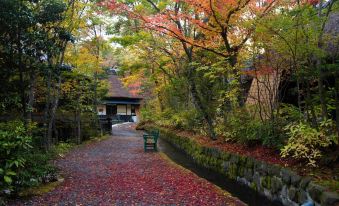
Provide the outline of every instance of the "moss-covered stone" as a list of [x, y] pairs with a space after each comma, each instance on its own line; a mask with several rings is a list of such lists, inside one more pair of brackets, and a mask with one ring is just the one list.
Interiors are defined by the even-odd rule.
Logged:
[[254, 165], [254, 159], [250, 157], [248, 157], [246, 161], [246, 165], [244, 165], [248, 168], [251, 168], [252, 169]]
[[300, 203], [305, 203], [308, 199], [306, 191], [305, 191], [301, 189], [300, 188], [297, 192], [297, 201]]
[[322, 206], [326, 206], [339, 205], [339, 195], [337, 193], [329, 192], [323, 192], [321, 198], [321, 204]]
[[239, 156], [237, 155], [232, 154], [230, 160], [230, 162], [234, 164], [238, 164], [239, 160]]
[[228, 161], [229, 160], [231, 156], [230, 153], [224, 152], [223, 151], [220, 158], [223, 160]]
[[256, 191], [257, 191], [257, 184], [255, 182], [251, 182], [250, 184], [250, 188], [251, 188]]
[[253, 160], [253, 166], [254, 170], [256, 170], [257, 171], [259, 167], [260, 169], [261, 165], [261, 161], [255, 159], [251, 159]]
[[303, 177], [300, 182], [299, 186], [301, 187], [299, 188], [306, 189], [308, 185], [312, 179], [311, 177]]
[[296, 174], [297, 173], [292, 172], [290, 176], [291, 180], [291, 184], [295, 186], [298, 186], [302, 178], [300, 178], [302, 177]]
[[244, 176], [247, 180], [248, 181], [252, 182], [253, 178], [253, 169], [251, 168], [246, 168], [244, 171]]
[[257, 187], [258, 191], [260, 187], [261, 187], [260, 176], [258, 173], [259, 172], [255, 172], [253, 176], [253, 181]]
[[291, 181], [291, 171], [285, 168], [284, 167], [281, 171], [281, 177], [284, 183], [288, 185], [290, 185]]
[[297, 196], [297, 189], [295, 187], [291, 186], [288, 190], [288, 195], [289, 199], [295, 201]]
[[239, 156], [239, 165], [243, 166], [241, 167], [246, 167], [247, 157], [245, 156]]
[[277, 165], [268, 165], [267, 170], [268, 174], [272, 176], [279, 176], [280, 174], [281, 167]]
[[271, 190], [273, 194], [278, 193], [282, 188], [283, 184], [281, 179], [277, 177], [276, 178], [275, 176], [271, 178]]
[[244, 167], [240, 165], [238, 168], [238, 172], [237, 176], [241, 177], [245, 177], [244, 176], [245, 167]]
[[316, 201], [316, 202], [320, 202], [321, 198], [321, 196], [323, 192], [325, 189], [325, 188], [316, 184], [312, 182], [310, 182], [307, 188], [307, 190], [309, 193], [312, 199]]
[[227, 173], [230, 166], [230, 162], [226, 161], [223, 161], [222, 165], [223, 169], [224, 172]]
[[231, 163], [228, 170], [228, 177], [232, 179], [236, 179], [238, 171], [238, 169], [237, 164]]
[[269, 176], [264, 176], [260, 178], [261, 180], [261, 186], [269, 190], [271, 189], [271, 177]]
[[211, 149], [211, 156], [218, 159], [221, 157], [221, 153], [219, 149], [215, 148], [211, 148], [210, 151]]
[[219, 173], [222, 173], [223, 171], [223, 161], [220, 159], [218, 159], [217, 162], [217, 169]]
[[[186, 137], [181, 137], [166, 129], [160, 129], [161, 137], [170, 143], [175, 147], [187, 153], [197, 164], [229, 177], [231, 179], [238, 179], [238, 181], [243, 181], [251, 187], [252, 189], [269, 196], [274, 197], [284, 198], [292, 203], [296, 202], [300, 204], [306, 202], [310, 196], [316, 203], [323, 205], [332, 205], [338, 203], [338, 195], [334, 193], [325, 192], [324, 188], [311, 182], [311, 177], [302, 177], [287, 169], [276, 165], [272, 165], [255, 159], [250, 157], [241, 156], [234, 154], [222, 151], [216, 148], [203, 146], [191, 139]], [[156, 129], [151, 127], [148, 129]]]
[[268, 175], [268, 164], [264, 162], [260, 162], [260, 165], [257, 169], [262, 176]]

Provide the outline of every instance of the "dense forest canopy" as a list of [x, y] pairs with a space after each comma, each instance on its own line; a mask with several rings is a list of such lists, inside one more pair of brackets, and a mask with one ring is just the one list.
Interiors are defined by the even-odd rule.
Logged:
[[51, 153], [66, 142], [79, 144], [84, 140], [103, 134], [98, 118], [97, 106], [108, 90], [106, 69], [117, 67], [125, 85], [137, 88], [134, 92], [144, 96], [141, 124], [148, 123], [210, 137], [210, 141], [220, 140], [254, 146], [260, 145], [278, 150], [282, 157], [290, 156], [312, 167], [323, 166], [338, 167], [339, 102], [339, 1], [335, 0], [0, 0], [0, 195], [16, 192], [25, 187], [40, 184], [48, 174], [53, 173], [55, 169], [49, 165]]

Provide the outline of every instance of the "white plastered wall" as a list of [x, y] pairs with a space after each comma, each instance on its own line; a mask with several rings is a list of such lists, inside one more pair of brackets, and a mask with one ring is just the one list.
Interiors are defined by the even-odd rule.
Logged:
[[126, 115], [126, 105], [117, 105], [117, 114], [120, 115]]
[[127, 106], [127, 115], [131, 115], [131, 105], [129, 103]]
[[97, 107], [98, 115], [106, 115], [106, 105], [98, 105]]

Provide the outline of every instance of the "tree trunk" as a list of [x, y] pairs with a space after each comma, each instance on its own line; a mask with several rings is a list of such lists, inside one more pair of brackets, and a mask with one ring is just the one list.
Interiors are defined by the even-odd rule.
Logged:
[[50, 112], [51, 95], [51, 91], [52, 71], [52, 64], [50, 59], [48, 60], [49, 64], [49, 65], [47, 77], [47, 87], [46, 98], [43, 121], [44, 125], [44, 146], [47, 151], [50, 147], [50, 143], [48, 137], [48, 120], [50, 115], [49, 110]]
[[99, 118], [98, 117], [98, 110], [97, 112], [98, 100], [97, 93], [98, 81], [97, 72], [95, 72], [94, 75], [94, 87], [93, 91], [94, 89], [93, 106], [93, 110], [95, 114], [95, 122], [94, 122], [96, 129], [99, 125], [100, 132], [100, 136], [103, 136], [103, 128]]
[[59, 139], [59, 135], [58, 130], [56, 125], [56, 121], [54, 121], [53, 124], [53, 128], [54, 138], [55, 136], [53, 143], [54, 144], [58, 143]]
[[33, 107], [35, 100], [35, 95], [36, 79], [36, 73], [32, 70], [30, 74], [30, 80], [29, 91], [28, 110], [26, 118], [27, 123], [28, 122], [32, 122], [32, 117]]
[[[61, 87], [61, 82], [62, 84], [61, 77], [60, 66], [62, 65], [64, 58], [65, 51], [67, 43], [68, 42], [63, 42], [62, 45], [62, 49], [60, 53], [59, 54], [58, 60], [57, 60], [54, 68], [56, 68], [56, 73], [58, 76], [58, 80], [55, 87], [54, 86], [54, 90], [56, 93], [54, 96], [53, 100], [52, 107], [50, 110], [50, 116], [48, 123], [47, 134], [47, 138], [46, 138], [48, 149], [50, 148], [51, 140], [52, 138], [53, 126], [56, 116], [56, 111], [58, 107], [60, 93]], [[50, 66], [52, 65], [51, 60], [50, 58], [49, 61]], [[51, 82], [51, 75], [50, 77], [49, 76]]]
[[323, 71], [320, 67], [322, 65], [320, 65], [321, 63], [319, 59], [317, 61], [317, 68], [320, 68], [320, 72], [318, 80], [318, 87], [320, 102], [321, 106], [322, 120], [327, 119], [327, 110], [325, 92], [323, 81], [324, 72]]
[[336, 108], [336, 126], [338, 137], [339, 135], [339, 74], [337, 74], [335, 80], [335, 92]]
[[19, 82], [20, 94], [22, 110], [22, 119], [23, 119], [26, 126], [27, 126], [26, 118], [27, 114], [26, 96], [25, 92], [24, 75], [24, 68], [23, 70], [24, 65], [22, 63], [22, 56], [21, 39], [21, 29], [19, 25], [18, 28], [17, 44], [18, 54], [18, 62], [19, 78]]
[[208, 134], [211, 138], [212, 140], [216, 140], [217, 138], [214, 130], [213, 121], [209, 114], [208, 114], [206, 109], [202, 102], [201, 102], [194, 80], [194, 72], [195, 68], [193, 66], [189, 66], [188, 77], [188, 81], [192, 98], [193, 103], [198, 110], [199, 111], [200, 111], [203, 116], [203, 117], [207, 124]]
[[76, 109], [76, 116], [77, 132], [77, 144], [80, 144], [81, 142], [81, 114], [79, 110], [80, 109]]
[[306, 81], [306, 98], [307, 96], [306, 100], [306, 104], [311, 113], [311, 120], [313, 127], [317, 127], [317, 121], [315, 112], [314, 107], [312, 103], [311, 96], [311, 92], [310, 85], [309, 81]]
[[50, 118], [48, 123], [47, 140], [48, 144], [49, 142], [48, 149], [49, 149], [51, 145], [52, 136], [53, 132], [53, 127], [56, 116], [56, 111], [58, 106], [59, 100], [60, 89], [61, 83], [61, 76], [59, 76], [56, 88], [56, 94], [53, 100], [53, 102], [50, 114]]

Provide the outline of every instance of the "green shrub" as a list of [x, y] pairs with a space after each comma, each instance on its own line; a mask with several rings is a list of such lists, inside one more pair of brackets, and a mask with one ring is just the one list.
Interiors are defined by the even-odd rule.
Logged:
[[20, 173], [25, 166], [27, 159], [27, 155], [32, 148], [31, 144], [32, 142], [32, 137], [28, 135], [23, 123], [19, 121], [13, 121], [6, 123], [1, 123], [0, 126], [0, 180], [0, 190], [13, 190]]
[[171, 118], [171, 123], [175, 128], [188, 130], [193, 131], [199, 128], [200, 127], [202, 127], [202, 119], [198, 112], [194, 109], [190, 109], [190, 110], [181, 111], [174, 114], [173, 115]]
[[30, 187], [32, 186], [36, 186], [43, 182], [48, 182], [52, 181], [56, 179], [56, 168], [52, 165], [50, 164], [50, 160], [54, 157], [53, 153], [49, 152], [46, 152], [42, 150], [35, 149], [35, 151], [27, 154], [25, 158], [26, 158], [26, 161], [25, 166], [18, 174], [17, 180], [16, 189], [19, 190], [22, 188]]
[[240, 143], [249, 144], [253, 144], [259, 142], [261, 138], [263, 132], [262, 129], [262, 125], [261, 121], [255, 118], [245, 109], [240, 109], [242, 110], [235, 111], [229, 114], [226, 122], [221, 129], [217, 130], [224, 136], [226, 141], [235, 141]]
[[149, 105], [146, 105], [140, 109], [141, 119], [141, 121], [146, 121], [144, 122], [151, 121], [155, 121], [156, 113], [155, 114], [154, 109], [153, 107]]
[[25, 187], [36, 186], [42, 182], [48, 182], [56, 179], [56, 168], [50, 164], [50, 160], [55, 156], [53, 152], [47, 152], [44, 150], [34, 146], [32, 138], [29, 134], [35, 134], [35, 127], [33, 123], [25, 127], [22, 121], [11, 121], [6, 123], [0, 123], [0, 197], [1, 195], [1, 191], [5, 191], [7, 193], [17, 192]]
[[326, 120], [320, 123], [319, 129], [311, 127], [308, 123], [302, 122], [296, 123], [292, 123], [286, 126], [285, 129], [289, 137], [288, 142], [281, 150], [282, 157], [291, 156], [297, 159], [305, 160], [309, 165], [313, 166], [317, 166], [317, 162], [322, 156], [322, 150], [328, 147], [332, 144], [338, 144], [338, 138], [333, 130], [334, 128], [334, 122], [330, 120]]

